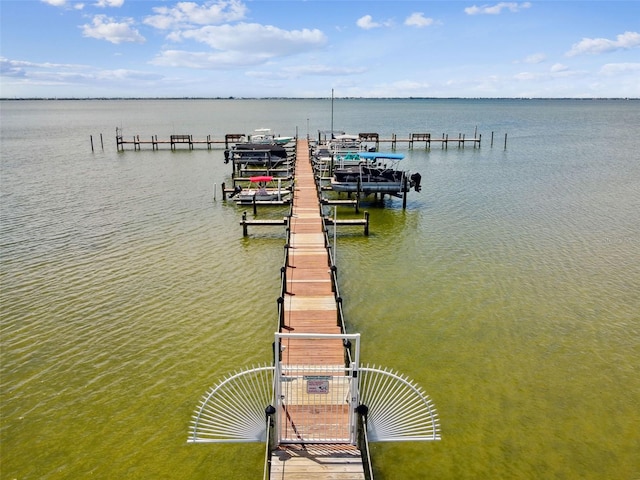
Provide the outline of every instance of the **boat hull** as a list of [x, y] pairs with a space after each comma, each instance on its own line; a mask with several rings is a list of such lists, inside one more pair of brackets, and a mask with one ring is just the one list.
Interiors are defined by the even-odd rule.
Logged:
[[342, 182], [334, 180], [331, 181], [331, 189], [338, 192], [362, 192], [366, 194], [373, 193], [399, 193], [403, 191], [403, 182], [369, 182], [365, 181], [361, 182]]

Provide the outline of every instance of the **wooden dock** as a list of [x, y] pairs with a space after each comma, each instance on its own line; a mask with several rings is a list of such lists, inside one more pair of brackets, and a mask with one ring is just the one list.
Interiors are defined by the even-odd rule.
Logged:
[[[280, 348], [282, 368], [290, 377], [292, 384], [303, 377], [307, 386], [302, 389], [285, 388], [282, 393], [284, 414], [279, 416], [279, 429], [284, 436], [270, 455], [270, 479], [342, 479], [365, 480], [365, 468], [360, 450], [353, 444], [338, 440], [349, 437], [351, 408], [345, 401], [341, 383], [346, 383], [349, 377], [326, 376], [326, 371], [345, 372], [345, 346], [342, 340], [330, 336], [344, 333], [340, 320], [339, 303], [336, 298], [319, 197], [309, 156], [309, 144], [307, 140], [297, 140], [295, 183], [289, 229], [288, 256], [284, 274], [286, 291], [281, 299], [282, 307], [279, 331], [291, 334], [301, 334], [302, 338], [288, 337], [283, 339]], [[330, 335], [325, 338], [310, 338], [303, 334]], [[315, 440], [327, 438], [339, 439], [330, 443]], [[323, 385], [333, 393], [323, 395]], [[324, 375], [311, 375], [321, 371]], [[341, 392], [337, 397], [333, 392]]]
[[281, 220], [261, 220], [263, 225], [286, 225], [287, 239], [278, 300], [278, 323], [273, 342], [273, 365], [253, 367], [226, 376], [204, 395], [192, 418], [188, 443], [249, 442], [265, 442], [264, 480], [368, 480], [374, 477], [369, 448], [369, 441], [428, 441], [440, 439], [438, 415], [430, 399], [416, 383], [390, 370], [360, 365], [360, 333], [349, 334], [346, 330], [335, 262], [327, 230], [330, 218], [324, 216], [319, 186], [310, 163], [309, 140], [297, 140], [294, 191], [289, 215]]
[[[125, 138], [121, 130], [116, 127], [116, 146], [118, 151], [124, 151], [128, 148], [140, 151], [143, 147], [155, 150], [162, 148], [168, 148], [172, 150], [183, 149], [193, 150], [197, 148], [206, 148], [210, 150], [214, 148], [223, 148], [228, 149], [237, 143], [241, 142], [246, 136], [242, 134], [225, 134], [224, 138], [215, 139], [211, 134], [203, 139], [196, 139], [190, 134], [171, 134], [168, 139], [159, 139], [157, 135], [152, 135], [148, 140], [137, 135]], [[469, 143], [475, 148], [480, 148], [482, 141], [482, 135], [477, 133], [477, 128], [472, 137], [459, 132], [455, 137], [443, 132], [440, 138], [428, 132], [412, 133], [405, 137], [392, 133], [390, 138], [380, 138], [379, 133], [365, 132], [358, 134], [360, 140], [369, 144], [373, 143], [377, 151], [381, 144], [388, 144], [393, 151], [398, 145], [405, 144], [411, 149], [422, 146], [426, 149], [430, 149], [432, 144], [439, 145], [444, 149], [448, 148], [450, 144], [459, 148], [464, 148]], [[491, 132], [491, 147], [493, 147], [494, 132]], [[90, 137], [92, 152], [93, 150], [93, 136]], [[104, 150], [102, 135], [100, 134], [101, 144]], [[507, 134], [504, 140], [506, 146]]]

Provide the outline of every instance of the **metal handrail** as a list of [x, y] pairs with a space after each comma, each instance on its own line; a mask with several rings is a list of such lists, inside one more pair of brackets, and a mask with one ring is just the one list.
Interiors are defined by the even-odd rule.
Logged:
[[270, 426], [271, 422], [271, 418], [267, 415], [266, 422], [266, 432], [267, 432], [266, 436], [265, 451], [265, 460], [263, 470], [263, 480], [270, 480], [271, 462], [270, 448], [271, 442], [271, 430]]
[[358, 442], [359, 443], [358, 447], [361, 451], [361, 454], [366, 461], [362, 463], [365, 467], [365, 477], [369, 480], [374, 480], [373, 470], [371, 460], [369, 445], [369, 441], [367, 429], [368, 428], [367, 421], [367, 414], [358, 412], [360, 417]]

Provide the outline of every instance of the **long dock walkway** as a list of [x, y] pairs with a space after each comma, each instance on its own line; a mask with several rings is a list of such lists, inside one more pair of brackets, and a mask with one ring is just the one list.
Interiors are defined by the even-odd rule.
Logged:
[[314, 479], [365, 480], [364, 466], [360, 450], [347, 440], [350, 436], [350, 408], [344, 397], [348, 395], [348, 377], [344, 377], [345, 361], [345, 348], [342, 340], [321, 335], [342, 333], [338, 321], [338, 308], [332, 285], [331, 272], [323, 227], [321, 207], [309, 155], [309, 141], [301, 138], [297, 142], [295, 179], [286, 270], [286, 289], [283, 306], [284, 316], [280, 329], [281, 333], [302, 334], [300, 339], [295, 336], [283, 338], [280, 347], [282, 370], [287, 379], [280, 384], [280, 396], [283, 400], [278, 429], [281, 433], [276, 447], [271, 454], [270, 479]]

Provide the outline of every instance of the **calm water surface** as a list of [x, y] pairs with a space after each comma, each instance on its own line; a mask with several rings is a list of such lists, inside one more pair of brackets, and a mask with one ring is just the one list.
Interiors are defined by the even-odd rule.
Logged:
[[[435, 401], [441, 416], [443, 440], [437, 443], [373, 444], [375, 479], [575, 478], [637, 480], [640, 476], [640, 166], [637, 131], [640, 119], [639, 101], [337, 100], [334, 104], [334, 126], [352, 133], [364, 131], [407, 137], [410, 132], [483, 134], [482, 148], [397, 148], [406, 155], [405, 168], [423, 174], [423, 192], [411, 193], [406, 211], [396, 199], [364, 207], [371, 212], [371, 236], [346, 228], [339, 232], [337, 257], [349, 331], [362, 333], [363, 361], [396, 369], [420, 383]], [[139, 479], [261, 479], [263, 445], [186, 445], [187, 431], [192, 412], [203, 393], [228, 371], [270, 361], [285, 232], [267, 227], [243, 238], [239, 220], [242, 210], [221, 200], [220, 183], [230, 180], [231, 166], [224, 164], [222, 150], [115, 152], [115, 127], [122, 128], [126, 137], [188, 133], [199, 139], [269, 127], [282, 135], [308, 135], [331, 126], [330, 100], [268, 100], [150, 101], [2, 101], [1, 108], [0, 232], [1, 364], [1, 479]], [[278, 210], [260, 214], [282, 216]]]

